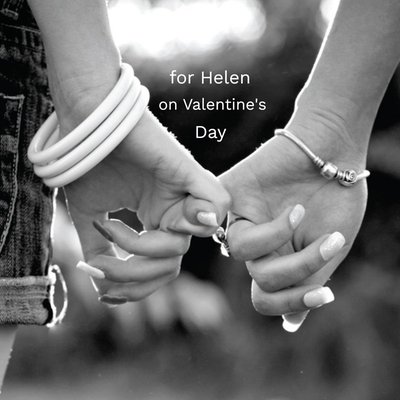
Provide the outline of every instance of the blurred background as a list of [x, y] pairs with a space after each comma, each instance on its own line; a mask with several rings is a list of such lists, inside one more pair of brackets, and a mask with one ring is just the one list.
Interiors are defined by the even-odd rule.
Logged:
[[[329, 283], [338, 300], [322, 309], [313, 311], [299, 332], [292, 334], [282, 331], [280, 317], [262, 317], [253, 310], [250, 300], [250, 280], [244, 265], [220, 256], [216, 245], [209, 239], [193, 239], [191, 251], [184, 258], [182, 274], [178, 279], [143, 302], [111, 309], [99, 304], [88, 278], [73, 267], [81, 254], [76, 237], [60, 200], [55, 227], [55, 259], [62, 266], [69, 288], [69, 310], [63, 325], [49, 330], [38, 327], [20, 327], [4, 391], [4, 399], [52, 399], [229, 400], [394, 400], [400, 391], [400, 289], [399, 261], [400, 257], [400, 167], [400, 81], [398, 73], [392, 81], [381, 107], [372, 138], [368, 166], [372, 173], [369, 183], [370, 196], [366, 217], [352, 252]], [[150, 108], [207, 169], [219, 174], [250, 153], [289, 119], [295, 97], [307, 78], [329, 21], [334, 15], [338, 2], [333, 0], [192, 0], [115, 0], [109, 2], [112, 30], [126, 60], [132, 63], [138, 76], [150, 89], [152, 96]], [[227, 112], [160, 111], [159, 104], [161, 100], [179, 100], [184, 98], [223, 100], [234, 97], [241, 100], [263, 99], [267, 102], [267, 111]], [[217, 72], [248, 73], [251, 79], [251, 85], [213, 85], [170, 85], [169, 72], [174, 69], [181, 73]], [[221, 143], [208, 139], [195, 139], [195, 125], [227, 128], [228, 132]], [[117, 215], [138, 228], [134, 215], [126, 212]]]

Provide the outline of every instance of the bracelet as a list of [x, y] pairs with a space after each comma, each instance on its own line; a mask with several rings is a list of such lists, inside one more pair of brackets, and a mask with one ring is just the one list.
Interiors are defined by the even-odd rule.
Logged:
[[132, 130], [142, 116], [148, 104], [150, 96], [148, 89], [141, 85], [141, 91], [138, 100], [127, 116], [117, 128], [93, 151], [87, 156], [77, 163], [71, 168], [61, 174], [51, 178], [43, 179], [43, 182], [50, 187], [58, 187], [66, 185], [81, 177], [93, 168], [111, 153], [123, 140]]
[[63, 155], [72, 149], [88, 136], [110, 115], [126, 94], [133, 80], [133, 68], [128, 64], [122, 63], [121, 68], [121, 74], [118, 81], [112, 90], [103, 101], [84, 121], [65, 137], [50, 147], [44, 149], [46, 142], [51, 134], [57, 126], [57, 116], [54, 111], [40, 128], [32, 140], [28, 149], [28, 159], [34, 164], [42, 164], [49, 163]]
[[287, 129], [275, 129], [275, 135], [279, 136], [283, 136], [287, 138], [293, 142], [310, 158], [314, 165], [321, 169], [321, 175], [329, 180], [335, 179], [342, 185], [348, 187], [353, 186], [357, 182], [362, 179], [367, 178], [370, 174], [369, 170], [365, 170], [359, 173], [352, 169], [340, 170], [335, 164], [323, 160], [312, 152], [310, 148], [306, 144]]
[[[44, 165], [34, 165], [34, 171], [36, 175], [42, 178], [50, 178], [60, 174], [71, 168], [76, 164], [95, 150], [99, 143], [103, 142], [118, 126], [126, 117], [136, 102], [141, 90], [140, 82], [135, 76], [133, 82], [127, 94], [106, 120], [83, 141], [68, 153], [52, 163]], [[45, 144], [49, 146], [49, 142], [55, 140], [52, 138], [58, 136], [58, 132], [54, 131]]]
[[99, 163], [117, 147], [133, 129], [142, 116], [148, 104], [150, 96], [148, 91], [133, 74], [132, 67], [123, 63], [121, 67], [121, 75], [115, 86], [99, 106], [77, 127], [69, 134], [60, 140], [58, 122], [56, 112], [52, 113], [39, 129], [28, 148], [28, 158], [32, 162], [35, 173], [42, 178], [45, 184], [50, 187], [57, 187], [67, 185], [85, 174]]

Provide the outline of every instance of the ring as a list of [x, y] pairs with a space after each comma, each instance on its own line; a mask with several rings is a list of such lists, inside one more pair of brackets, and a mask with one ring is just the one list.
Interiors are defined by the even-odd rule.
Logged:
[[238, 222], [243, 220], [248, 221], [248, 219], [243, 217], [238, 217], [234, 218], [231, 222], [230, 220], [229, 222], [228, 228], [232, 227], [231, 226], [237, 222]]
[[226, 229], [225, 229], [221, 226], [220, 226], [212, 237], [215, 242], [219, 244], [220, 244], [220, 251], [222, 255], [226, 257], [230, 257], [230, 250], [227, 238], [228, 230], [228, 225]]

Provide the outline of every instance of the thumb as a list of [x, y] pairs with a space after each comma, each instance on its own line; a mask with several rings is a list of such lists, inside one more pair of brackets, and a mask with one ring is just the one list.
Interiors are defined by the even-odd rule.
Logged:
[[163, 216], [160, 223], [160, 228], [163, 230], [168, 230], [200, 237], [208, 237], [213, 235], [222, 222], [226, 215], [218, 215], [216, 208], [210, 201], [199, 199], [189, 195], [184, 199], [170, 207]]
[[162, 229], [167, 229], [182, 233], [193, 235], [200, 237], [208, 237], [213, 235], [225, 219], [231, 204], [231, 198], [229, 194], [216, 177], [209, 171], [198, 165], [190, 170], [187, 182], [186, 191], [189, 195], [184, 199], [177, 203], [165, 213], [160, 224]]

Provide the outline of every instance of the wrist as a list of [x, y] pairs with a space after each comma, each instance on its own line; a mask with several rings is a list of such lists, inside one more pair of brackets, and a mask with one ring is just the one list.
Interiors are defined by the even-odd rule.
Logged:
[[49, 81], [51, 94], [60, 125], [61, 134], [65, 135], [77, 126], [92, 113], [111, 91], [119, 79], [121, 69], [119, 62], [112, 62], [101, 67], [81, 66], [74, 71], [70, 70], [68, 75], [61, 74], [49, 65]]
[[[314, 153], [323, 159], [335, 163], [342, 168], [351, 168], [357, 170], [365, 169], [369, 139], [372, 128], [373, 120], [370, 113], [365, 116], [358, 106], [345, 99], [334, 99], [332, 95], [327, 94], [324, 96], [315, 96], [311, 99], [307, 96], [300, 96], [296, 103], [296, 108], [292, 117], [285, 128], [289, 130], [305, 143]], [[317, 103], [315, 99], [323, 98], [323, 100]]]

